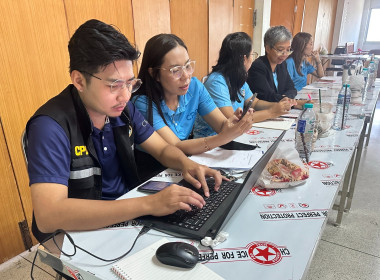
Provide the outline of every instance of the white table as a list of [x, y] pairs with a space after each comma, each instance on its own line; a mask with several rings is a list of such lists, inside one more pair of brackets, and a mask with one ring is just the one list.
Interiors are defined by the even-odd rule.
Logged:
[[[310, 158], [310, 177], [306, 184], [294, 188], [266, 190], [254, 185], [250, 193], [223, 230], [229, 233], [229, 238], [215, 249], [215, 254], [206, 266], [226, 279], [269, 279], [304, 279], [327, 220], [328, 211], [332, 208], [345, 175], [355, 161], [351, 160], [354, 156], [365, 127], [365, 119], [353, 115], [347, 120], [348, 128], [329, 137], [317, 140], [315, 149]], [[95, 254], [107, 258], [113, 258], [127, 252], [142, 226], [130, 221], [115, 227], [86, 232], [72, 233], [75, 242]], [[97, 260], [79, 251], [73, 258], [60, 257], [41, 247], [38, 250], [42, 261], [66, 273], [70, 272], [80, 279], [117, 279], [110, 270], [111, 264]], [[265, 151], [269, 142], [274, 141], [281, 131], [259, 128], [252, 128], [250, 133], [240, 137], [236, 140], [247, 143], [256, 143]], [[172, 242], [180, 239], [152, 230], [138, 240], [132, 254], [142, 249], [165, 236]], [[178, 181], [182, 178], [178, 172], [165, 171], [157, 179]], [[294, 126], [285, 135], [280, 145], [294, 145]], [[123, 196], [124, 198], [143, 195], [134, 190]], [[349, 190], [348, 185], [342, 196], [345, 200], [345, 208]], [[311, 90], [300, 91], [300, 96], [310, 94], [315, 95]], [[201, 253], [211, 257], [211, 252], [207, 249], [201, 248]], [[364, 110], [368, 115], [373, 111], [372, 103]], [[334, 94], [326, 90], [325, 98]], [[376, 93], [367, 97], [377, 100]], [[356, 111], [356, 105], [352, 105], [351, 110]], [[53, 251], [54, 247], [46, 246]]]

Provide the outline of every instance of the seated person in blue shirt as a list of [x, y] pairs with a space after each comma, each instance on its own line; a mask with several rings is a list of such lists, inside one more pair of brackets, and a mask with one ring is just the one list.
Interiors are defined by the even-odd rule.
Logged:
[[[202, 83], [192, 75], [196, 63], [190, 59], [186, 46], [182, 40], [173, 34], [158, 34], [147, 41], [144, 51], [139, 76], [143, 83], [139, 90], [133, 94], [132, 100], [148, 121], [161, 136], [169, 143], [176, 146], [188, 155], [199, 154], [229, 142], [238, 136], [249, 130], [252, 124], [252, 109], [240, 120], [234, 115], [227, 119], [216, 106]], [[214, 136], [201, 139], [188, 139], [192, 131], [197, 113], [199, 113], [218, 134]], [[139, 169], [149, 171], [157, 168], [159, 171], [159, 166], [152, 166], [152, 161], [144, 152], [136, 150], [135, 154]]]
[[205, 176], [213, 176], [216, 181], [216, 189], [221, 185], [222, 177], [219, 172], [198, 164], [188, 159], [180, 149], [167, 143], [147, 122], [141, 114], [129, 100], [132, 92], [136, 91], [142, 82], [134, 77], [133, 62], [141, 55], [129, 42], [127, 38], [113, 27], [97, 20], [89, 20], [79, 27], [69, 41], [70, 69], [71, 84], [59, 94], [40, 107], [27, 123], [26, 134], [28, 139], [27, 156], [32, 199], [35, 217], [32, 227], [34, 235], [40, 241], [47, 237], [49, 233], [58, 229], [71, 230], [92, 230], [146, 215], [167, 215], [180, 209], [191, 210], [190, 204], [202, 208], [205, 203], [203, 197], [191, 190], [174, 184], [154, 195], [120, 200], [114, 200], [139, 184], [133, 152], [134, 143], [139, 145], [164, 165], [182, 171], [184, 178], [198, 188], [203, 187], [205, 194], [209, 193]]
[[[283, 26], [274, 26], [267, 30], [264, 36], [265, 55], [260, 57], [253, 62], [251, 68], [249, 69], [247, 82], [252, 92], [257, 92], [260, 99], [272, 102], [278, 102], [284, 97], [294, 99], [297, 93], [292, 80], [287, 70], [286, 61], [285, 61], [292, 52], [291, 46], [292, 34]], [[306, 100], [296, 100], [297, 104], [295, 107], [301, 109]]]
[[[246, 104], [248, 104], [253, 94], [246, 82], [247, 77], [247, 73], [257, 55], [252, 49], [252, 40], [245, 32], [236, 32], [226, 36], [222, 43], [217, 64], [212, 67], [212, 72], [207, 78], [204, 84], [206, 88], [216, 104], [225, 116], [227, 118], [233, 116], [234, 112], [241, 111]], [[269, 118], [274, 118], [287, 113], [293, 104], [291, 99], [285, 97], [279, 102], [268, 102], [255, 98], [251, 106], [255, 110], [253, 117], [253, 122], [259, 122]], [[215, 134], [214, 130], [198, 115], [196, 121], [194, 128], [194, 138], [204, 137]]]
[[[295, 35], [291, 44], [291, 47], [293, 51], [292, 53], [286, 61], [288, 72], [292, 80], [297, 91], [299, 91], [307, 85], [307, 75], [311, 74], [319, 78], [323, 77], [324, 72], [319, 55], [319, 51], [313, 51], [314, 46], [313, 41], [311, 34], [303, 32], [300, 32]], [[308, 57], [313, 59], [317, 67], [317, 69], [308, 62]]]

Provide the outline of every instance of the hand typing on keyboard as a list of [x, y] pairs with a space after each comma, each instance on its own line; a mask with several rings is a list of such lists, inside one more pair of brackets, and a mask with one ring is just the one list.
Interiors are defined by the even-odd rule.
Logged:
[[150, 196], [144, 198], [148, 200], [148, 203], [144, 203], [143, 207], [148, 210], [147, 211], [146, 215], [162, 216], [174, 213], [178, 210], [192, 211], [192, 205], [198, 208], [202, 208], [206, 203], [203, 197], [195, 191], [185, 187], [174, 184], [153, 195], [148, 195]]
[[212, 169], [189, 160], [186, 163], [186, 167], [181, 169], [184, 170], [183, 175], [184, 179], [197, 189], [201, 189], [202, 187], [205, 196], [208, 197], [210, 194], [209, 188], [206, 181], [206, 177], [213, 177], [215, 181], [214, 189], [217, 191], [219, 188], [223, 180], [228, 180], [227, 178], [222, 176], [218, 170]]

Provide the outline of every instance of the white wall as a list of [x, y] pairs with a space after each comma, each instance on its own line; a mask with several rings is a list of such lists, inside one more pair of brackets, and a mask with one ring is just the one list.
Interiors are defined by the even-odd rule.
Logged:
[[346, 42], [354, 42], [355, 50], [359, 47], [359, 37], [361, 29], [360, 30], [362, 19], [363, 9], [367, 0], [338, 0], [334, 32], [332, 46], [332, 52], [336, 46], [344, 46]]
[[256, 26], [254, 27], [253, 42], [253, 49], [260, 55], [264, 55], [265, 53], [264, 45], [263, 40], [265, 32], [269, 29], [270, 25], [271, 5], [271, 1], [265, 0], [255, 0], [255, 8], [257, 16], [256, 21]]

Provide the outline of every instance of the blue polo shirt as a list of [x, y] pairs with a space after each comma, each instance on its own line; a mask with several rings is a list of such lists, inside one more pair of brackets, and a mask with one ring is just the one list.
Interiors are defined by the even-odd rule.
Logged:
[[300, 90], [307, 85], [307, 75], [312, 73], [317, 70], [308, 62], [302, 61], [301, 68], [301, 72], [304, 76], [300, 76], [297, 71], [295, 66], [294, 59], [291, 57], [286, 60], [286, 61], [288, 73], [293, 81], [295, 87], [297, 91], [301, 91]]
[[[240, 91], [243, 97], [239, 97], [240, 101], [231, 102], [229, 90], [225, 79], [221, 73], [217, 72], [212, 72], [209, 76], [205, 82], [204, 85], [217, 106], [218, 108], [231, 106], [234, 111], [239, 108], [244, 108], [244, 101], [250, 99], [253, 94], [249, 87], [245, 82]], [[211, 135], [215, 135], [216, 133], [201, 117], [197, 116], [194, 128], [194, 138], [206, 137]]]
[[[204, 86], [197, 78], [193, 77], [191, 80], [187, 94], [179, 96], [179, 103], [176, 111], [171, 110], [166, 104], [164, 99], [161, 101], [160, 106], [168, 126], [176, 135], [181, 140], [187, 140], [193, 128], [197, 112], [202, 116], [209, 114], [216, 108], [216, 106]], [[144, 95], [140, 95], [132, 98], [132, 100], [140, 112], [147, 118], [148, 114], [148, 98]], [[156, 106], [153, 102], [153, 129], [158, 130], [166, 126], [165, 122], [159, 114]]]
[[[47, 116], [39, 116], [31, 121], [28, 132], [28, 146], [34, 149], [29, 148], [27, 152], [30, 185], [36, 183], [55, 183], [68, 186], [68, 181], [70, 174], [70, 142], [65, 132], [61, 126], [51, 118]], [[102, 170], [102, 179], [103, 189], [102, 198], [106, 200], [116, 199], [130, 190], [124, 181], [123, 172], [118, 157], [112, 129], [114, 127], [127, 125], [118, 117], [116, 118], [109, 118], [109, 123], [106, 123], [102, 131], [93, 127], [92, 139]], [[152, 127], [146, 122], [144, 118], [130, 101], [128, 107], [135, 135], [134, 140], [136, 144], [140, 144], [150, 137], [154, 131]]]

